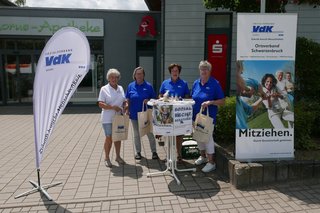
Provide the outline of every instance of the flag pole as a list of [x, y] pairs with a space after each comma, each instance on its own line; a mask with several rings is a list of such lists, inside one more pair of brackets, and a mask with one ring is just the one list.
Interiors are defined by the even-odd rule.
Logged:
[[15, 199], [32, 194], [36, 192], [40, 192], [41, 193], [50, 201], [52, 201], [52, 200], [51, 196], [47, 193], [46, 189], [62, 184], [62, 182], [53, 183], [41, 186], [40, 177], [40, 169], [37, 169], [37, 171], [38, 183], [35, 182], [31, 180], [28, 181], [33, 185], [34, 188], [30, 190], [18, 195], [14, 197]]

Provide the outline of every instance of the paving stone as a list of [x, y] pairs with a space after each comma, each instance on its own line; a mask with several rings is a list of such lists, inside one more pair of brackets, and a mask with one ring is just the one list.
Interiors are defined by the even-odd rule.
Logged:
[[249, 186], [250, 182], [250, 168], [248, 164], [242, 163], [240, 164], [236, 164], [234, 168], [234, 183], [235, 187], [239, 188], [244, 187], [245, 187]]
[[[116, 163], [113, 169], [106, 168], [104, 164], [104, 153], [103, 148], [104, 136], [99, 119], [101, 114], [68, 114], [61, 116], [48, 146], [41, 165], [41, 179], [44, 184], [62, 180], [64, 184], [48, 189], [49, 194], [55, 199], [51, 202], [42, 200], [39, 192], [19, 199], [14, 199], [14, 196], [32, 188], [28, 181], [37, 179], [34, 165], [33, 122], [33, 115], [0, 115], [0, 212], [46, 212], [50, 211], [61, 212], [184, 212], [278, 212], [286, 211], [299, 212], [317, 212], [320, 207], [319, 197], [320, 189], [319, 178], [311, 183], [304, 181], [297, 184], [282, 183], [279, 187], [273, 184], [266, 187], [257, 186], [243, 190], [235, 189], [218, 171], [207, 174], [202, 173], [198, 167], [196, 172], [178, 172], [182, 184], [178, 185], [170, 174], [150, 178], [145, 175], [150, 171], [161, 171], [166, 168], [162, 162], [150, 160], [151, 152], [146, 136], [142, 138], [143, 155], [148, 157], [141, 162], [134, 159], [134, 146], [132, 140], [132, 131], [128, 140], [122, 143], [121, 154], [127, 162], [127, 165], [119, 167]], [[228, 162], [228, 173], [238, 172], [235, 183], [248, 183], [255, 167], [250, 164], [242, 168], [238, 166], [239, 162], [234, 160]], [[312, 173], [315, 177], [319, 177], [319, 163], [313, 162]], [[181, 168], [193, 168], [193, 160], [185, 160]], [[275, 179], [285, 179], [285, 175], [279, 175], [280, 167], [276, 167]], [[165, 147], [157, 147], [159, 156], [165, 158]], [[110, 152], [112, 163], [115, 158], [114, 145]], [[311, 171], [311, 164], [307, 164], [305, 174]], [[18, 133], [11, 130], [10, 125], [16, 129], [22, 130]], [[11, 145], [4, 142], [13, 141]], [[237, 166], [238, 170], [233, 169]]]

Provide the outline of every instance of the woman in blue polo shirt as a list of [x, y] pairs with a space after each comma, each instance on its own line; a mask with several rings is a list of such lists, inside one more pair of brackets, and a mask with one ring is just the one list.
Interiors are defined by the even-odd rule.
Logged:
[[[178, 64], [170, 64], [168, 68], [169, 72], [171, 76], [169, 79], [164, 80], [160, 88], [159, 94], [159, 98], [163, 97], [164, 94], [168, 91], [169, 91], [169, 97], [184, 98], [189, 98], [190, 96], [190, 90], [189, 90], [187, 82], [181, 79], [180, 76], [182, 66]], [[181, 135], [180, 135], [176, 137], [176, 142], [177, 156], [178, 162], [182, 161], [181, 149], [182, 149], [183, 136]]]
[[[196, 102], [193, 106], [193, 119], [194, 121], [196, 116], [199, 112], [202, 106], [205, 114], [209, 108], [209, 116], [213, 118], [213, 122], [215, 123], [218, 110], [218, 106], [222, 106], [225, 102], [224, 95], [223, 91], [218, 81], [211, 76], [211, 71], [212, 65], [207, 61], [201, 61], [199, 65], [200, 78], [194, 81], [191, 93], [192, 99]], [[195, 162], [196, 165], [200, 165], [206, 163], [206, 166], [202, 168], [202, 172], [209, 172], [215, 170], [216, 167], [214, 157], [215, 150], [214, 149], [214, 141], [212, 135], [207, 143], [197, 143], [201, 153], [201, 155]]]
[[[129, 84], [126, 92], [126, 96], [129, 106], [129, 114], [130, 118], [133, 128], [134, 137], [134, 141], [136, 152], [135, 159], [141, 160], [141, 140], [139, 132], [138, 121], [138, 112], [142, 111], [142, 103], [148, 104], [146, 103], [151, 99], [156, 99], [156, 94], [151, 84], [144, 80], [145, 74], [145, 70], [141, 67], [136, 67], [133, 73], [133, 77], [134, 81]], [[149, 140], [150, 146], [152, 153], [152, 159], [158, 159], [156, 147], [156, 142], [153, 133], [148, 133], [147, 136]]]

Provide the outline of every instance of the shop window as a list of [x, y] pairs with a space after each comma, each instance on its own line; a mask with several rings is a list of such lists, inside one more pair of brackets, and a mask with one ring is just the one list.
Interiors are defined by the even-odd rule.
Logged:
[[101, 54], [91, 54], [90, 61], [90, 68], [88, 72], [84, 78], [83, 79], [78, 88], [78, 91], [81, 92], [92, 92], [97, 90], [95, 89], [99, 89], [104, 85], [103, 62], [103, 55]]
[[96, 64], [97, 80], [97, 89], [101, 90], [100, 89], [103, 85], [104, 87], [105, 82], [103, 81], [105, 81], [104, 70], [104, 61], [103, 57], [105, 57], [101, 54], [96, 54], [96, 59], [97, 57]]
[[6, 40], [5, 43], [5, 49], [15, 49], [15, 41], [13, 40]]
[[5, 44], [4, 40], [1, 40], [0, 38], [0, 49], [4, 49], [5, 48]]
[[18, 50], [29, 49], [33, 49], [33, 41], [31, 40], [18, 40], [17, 43], [17, 48]]
[[104, 82], [103, 81], [103, 40], [99, 39], [89, 39], [89, 43], [91, 52], [90, 63], [90, 68], [88, 72], [80, 84], [77, 90], [79, 92], [93, 92], [95, 91], [102, 86]]
[[89, 40], [90, 49], [93, 51], [103, 51], [103, 40]]
[[35, 42], [34, 40], [34, 45], [36, 50], [43, 50], [45, 46], [45, 41], [43, 40], [36, 40]]

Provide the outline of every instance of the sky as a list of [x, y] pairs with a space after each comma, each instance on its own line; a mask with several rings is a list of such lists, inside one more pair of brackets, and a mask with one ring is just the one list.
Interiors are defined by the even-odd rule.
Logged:
[[[26, 0], [26, 6], [31, 7], [43, 7], [64, 8], [75, 8], [96, 9], [107, 9], [128, 10], [148, 10], [148, 9], [144, 1], [145, 0]], [[13, 0], [9, 0], [13, 2], [15, 1]]]

